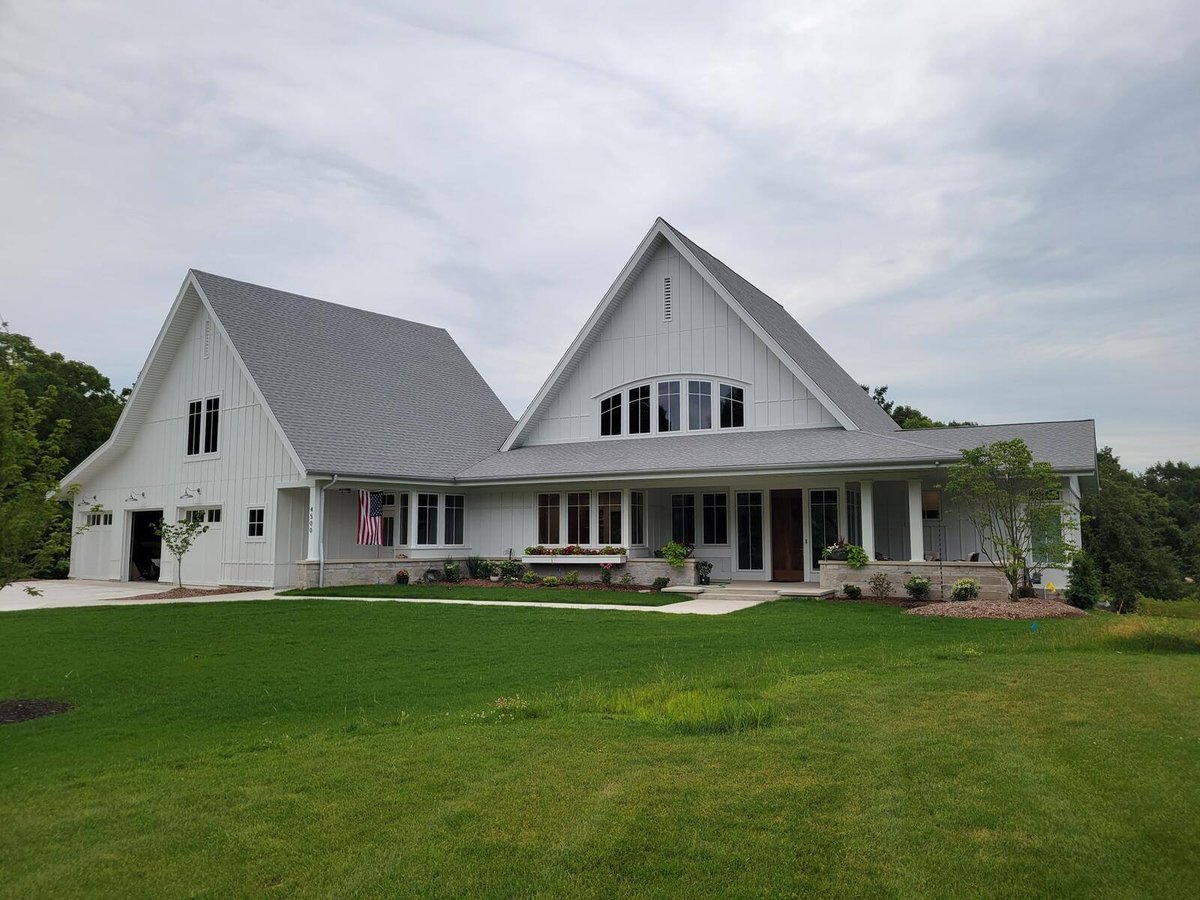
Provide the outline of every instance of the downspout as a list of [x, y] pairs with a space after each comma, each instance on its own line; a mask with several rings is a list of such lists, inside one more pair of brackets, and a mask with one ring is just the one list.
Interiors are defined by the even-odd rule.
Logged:
[[326, 522], [325, 511], [325, 492], [337, 482], [340, 476], [335, 473], [332, 478], [326, 485], [321, 488], [320, 521], [321, 528], [319, 546], [319, 581], [318, 588], [324, 588], [325, 543], [325, 526]]

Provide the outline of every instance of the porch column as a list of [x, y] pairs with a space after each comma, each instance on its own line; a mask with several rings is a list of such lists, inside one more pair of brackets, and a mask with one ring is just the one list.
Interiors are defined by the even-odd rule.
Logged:
[[873, 499], [873, 482], [865, 480], [860, 482], [861, 530], [862, 546], [869, 560], [874, 561], [876, 552], [875, 545], [875, 529]]
[[910, 543], [910, 561], [923, 561], [925, 552], [923, 536], [922, 495], [922, 480], [908, 480], [908, 500]]
[[847, 483], [844, 481], [840, 483], [838, 493], [838, 536], [848, 538], [848, 514]]
[[625, 486], [621, 491], [621, 511], [620, 515], [621, 525], [621, 534], [618, 544], [628, 549], [631, 545], [632, 524], [631, 515], [631, 489]]
[[315, 482], [309, 486], [307, 529], [307, 553], [306, 558], [313, 561], [320, 559], [321, 537], [323, 517], [321, 506], [323, 495], [319, 486]]

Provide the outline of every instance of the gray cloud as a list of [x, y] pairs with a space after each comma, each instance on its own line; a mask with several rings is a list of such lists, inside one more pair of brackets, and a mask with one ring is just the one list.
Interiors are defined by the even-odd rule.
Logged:
[[29, 4], [0, 6], [0, 266], [5, 275], [0, 313], [44, 345], [93, 362], [120, 384], [132, 380], [188, 265], [449, 327], [513, 411], [522, 410], [656, 215], [663, 215], [786, 304], [860, 380], [881, 384], [936, 416], [996, 420], [1095, 416], [1101, 438], [1136, 466], [1167, 456], [1200, 460], [1200, 355], [1193, 350], [1200, 318], [1200, 100], [1200, 14], [1191, 3], [1014, 2], [1001, 5], [786, 3], [590, 4], [399, 4], [362, 2], [280, 9], [276, 4]]

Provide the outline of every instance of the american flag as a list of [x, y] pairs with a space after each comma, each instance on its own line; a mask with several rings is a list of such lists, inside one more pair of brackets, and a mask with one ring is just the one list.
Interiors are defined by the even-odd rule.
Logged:
[[383, 545], [383, 520], [382, 516], [383, 496], [381, 492], [360, 491], [358, 502], [357, 533], [357, 544], [362, 545]]

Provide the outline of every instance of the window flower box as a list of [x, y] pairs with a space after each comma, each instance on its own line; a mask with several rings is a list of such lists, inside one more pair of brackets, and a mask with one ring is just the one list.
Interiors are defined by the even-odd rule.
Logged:
[[627, 561], [627, 555], [623, 554], [546, 554], [522, 555], [521, 560], [525, 565], [548, 564], [571, 565], [595, 565], [608, 564], [612, 565], [623, 564]]

